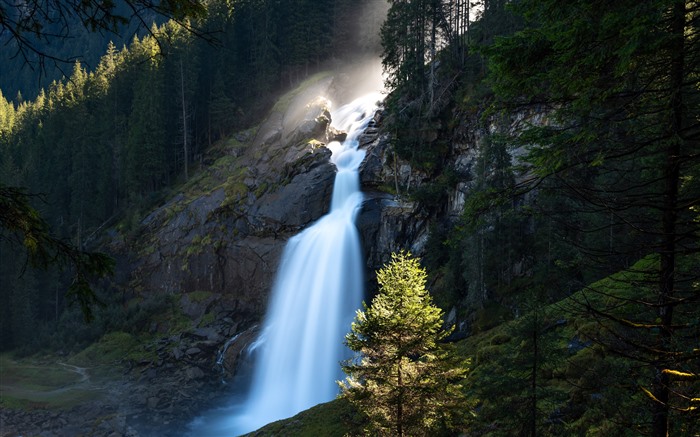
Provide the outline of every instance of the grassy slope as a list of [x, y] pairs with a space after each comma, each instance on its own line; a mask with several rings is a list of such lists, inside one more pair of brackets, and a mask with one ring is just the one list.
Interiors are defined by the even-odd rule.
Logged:
[[342, 437], [348, 434], [356, 422], [354, 409], [343, 399], [337, 399], [330, 402], [318, 405], [296, 415], [291, 418], [271, 423], [256, 431], [247, 435], [256, 437], [285, 435], [301, 437]]
[[80, 373], [79, 368], [44, 357], [37, 356], [21, 359], [14, 359], [8, 354], [1, 354], [0, 359], [0, 408], [49, 409], [68, 409], [78, 404], [97, 399], [102, 394], [90, 389], [93, 383]]

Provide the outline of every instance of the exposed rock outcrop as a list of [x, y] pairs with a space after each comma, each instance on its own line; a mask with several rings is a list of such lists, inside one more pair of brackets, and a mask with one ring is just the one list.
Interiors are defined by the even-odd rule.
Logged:
[[[391, 134], [386, 131], [384, 116], [380, 110], [371, 125], [360, 139], [360, 146], [366, 149], [366, 156], [360, 168], [361, 183], [367, 199], [358, 218], [358, 227], [361, 233], [367, 261], [368, 277], [368, 289], [372, 292], [374, 272], [388, 261], [392, 252], [405, 249], [420, 257], [425, 255], [431, 229], [449, 223], [454, 224], [462, 214], [468, 197], [478, 176], [476, 172], [478, 157], [494, 132], [513, 133], [524, 123], [544, 124], [546, 120], [543, 114], [535, 111], [512, 114], [508, 117], [493, 117], [485, 121], [477, 114], [453, 114], [455, 128], [427, 132], [422, 139], [426, 144], [422, 147], [430, 148], [432, 144], [449, 144], [445, 156], [441, 157], [443, 169], [448, 169], [453, 176], [448, 184], [437, 182], [441, 172], [432, 175], [418, 169], [409, 162], [397, 156], [393, 150]], [[440, 187], [440, 201], [424, 202], [417, 201], [414, 194], [431, 185]], [[458, 329], [465, 329], [468, 324], [462, 317], [471, 309], [445, 308], [452, 316], [451, 323], [457, 325]], [[523, 148], [508, 150], [515, 165], [524, 153]], [[465, 296], [464, 302], [478, 303], [482, 297]], [[513, 267], [514, 275], [526, 275], [516, 262]], [[524, 178], [527, 174], [517, 174], [516, 178]]]
[[131, 272], [130, 285], [152, 293], [181, 294], [204, 290], [217, 298], [207, 305], [199, 307], [183, 304], [183, 311], [196, 322], [211, 312], [225, 308], [252, 323], [263, 314], [282, 248], [289, 237], [320, 217], [327, 211], [336, 168], [329, 162], [330, 152], [324, 144], [339, 134], [330, 128], [329, 100], [316, 97], [331, 88], [333, 76], [321, 76], [321, 78], [283, 97], [255, 134], [242, 135], [211, 151], [207, 160], [213, 163], [185, 186], [183, 192], [152, 212], [121, 243], [113, 246], [113, 250]]

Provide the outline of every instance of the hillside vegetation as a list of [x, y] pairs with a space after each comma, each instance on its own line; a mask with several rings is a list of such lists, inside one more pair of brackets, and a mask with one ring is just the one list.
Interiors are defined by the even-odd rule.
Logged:
[[[255, 332], [284, 240], [323, 214], [334, 171], [324, 145], [339, 134], [329, 127], [327, 101], [308, 99], [318, 86], [331, 93], [343, 75], [324, 72], [337, 56], [358, 65], [357, 52], [380, 50], [388, 92], [384, 107], [361, 144], [368, 148], [364, 182], [376, 209], [366, 216], [388, 220], [359, 226], [373, 256], [370, 270], [397, 247], [418, 254], [427, 272], [427, 287], [454, 332], [443, 341], [455, 344], [452, 359], [468, 364], [461, 420], [446, 435], [491, 436], [534, 435], [698, 435], [700, 421], [700, 2], [693, 0], [614, 1], [500, 0], [391, 1], [380, 31], [381, 49], [373, 47], [373, 38], [354, 38], [356, 1], [212, 1], [201, 28], [222, 32], [218, 47], [197, 39], [171, 22], [153, 26], [151, 35], [134, 37], [127, 47], [110, 45], [93, 71], [76, 62], [71, 75], [26, 100], [0, 95], [0, 187], [24, 187], [53, 234], [78, 248], [108, 250], [118, 258], [115, 277], [96, 283], [96, 294], [107, 306], [96, 306], [97, 322], [85, 325], [65, 294], [71, 279], [57, 268], [27, 269], [22, 249], [0, 234], [0, 350], [14, 352], [0, 357], [9, 377], [3, 384], [3, 413], [20, 411], [12, 420], [36, 421], [24, 410], [78, 400], [63, 396], [62, 385], [81, 389], [80, 369], [92, 363], [126, 372], [135, 408], [147, 411], [152, 432], [178, 426], [175, 409], [194, 415], [221, 398], [219, 379], [235, 373], [235, 366], [221, 370], [213, 364], [229, 338], [242, 336], [225, 357], [232, 364]], [[361, 435], [368, 422], [342, 398], [269, 425], [252, 435]], [[300, 100], [308, 118], [298, 127], [287, 125], [286, 113]], [[40, 351], [71, 358], [64, 367], [53, 366], [32, 355]], [[35, 368], [48, 371], [45, 386], [38, 383]], [[293, 88], [278, 101], [276, 93]]]

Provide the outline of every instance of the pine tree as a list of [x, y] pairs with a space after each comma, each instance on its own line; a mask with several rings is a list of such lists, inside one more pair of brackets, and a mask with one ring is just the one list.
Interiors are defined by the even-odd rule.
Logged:
[[14, 105], [10, 102], [6, 100], [1, 89], [0, 92], [0, 142], [7, 138], [13, 127], [15, 120], [15, 110]]
[[163, 107], [166, 114], [166, 134], [173, 139], [167, 146], [167, 160], [169, 169], [171, 173], [179, 172], [184, 169], [185, 180], [189, 178], [189, 165], [196, 152], [193, 142], [194, 120], [193, 111], [196, 88], [196, 67], [199, 62], [199, 57], [194, 45], [194, 40], [191, 35], [172, 22], [168, 22], [159, 28], [159, 32], [167, 35], [168, 45], [163, 47], [165, 58], [162, 66], [165, 83], [165, 93], [168, 103]]
[[343, 369], [348, 376], [344, 382], [340, 382], [343, 393], [369, 420], [368, 432], [393, 435], [426, 435], [454, 426], [467, 406], [459, 384], [466, 372], [465, 368], [454, 362], [447, 345], [440, 343], [450, 332], [443, 329], [443, 312], [434, 306], [426, 288], [426, 272], [411, 254], [402, 253], [392, 255], [392, 261], [377, 272], [379, 291], [369, 307], [364, 303], [364, 311], [358, 310], [351, 332], [346, 337], [346, 344], [360, 356], [343, 364]]
[[125, 158], [126, 183], [129, 197], [140, 197], [160, 189], [165, 183], [167, 174], [166, 149], [166, 127], [163, 82], [163, 72], [159, 64], [159, 48], [154, 38], [146, 37], [138, 44], [132, 44], [132, 55], [144, 62], [141, 69], [138, 73], [134, 87], [134, 94], [129, 122], [128, 135]]
[[217, 73], [211, 87], [211, 95], [208, 103], [210, 124], [217, 127], [217, 131], [213, 133], [213, 139], [218, 139], [223, 137], [234, 125], [233, 121], [236, 116], [234, 102], [226, 95], [226, 88], [221, 73]]

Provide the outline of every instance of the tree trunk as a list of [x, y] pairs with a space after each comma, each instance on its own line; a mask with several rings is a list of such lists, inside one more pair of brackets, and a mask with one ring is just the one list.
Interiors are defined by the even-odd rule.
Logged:
[[187, 121], [186, 102], [185, 95], [184, 76], [183, 63], [181, 58], [180, 61], [181, 90], [182, 121], [183, 139], [184, 170], [186, 180], [189, 179], [188, 170], [188, 153], [189, 155], [187, 132], [188, 132]]
[[404, 433], [403, 432], [403, 388], [402, 383], [401, 364], [399, 363], [397, 370], [397, 385], [398, 391], [397, 414], [397, 437], [403, 437]]
[[654, 397], [652, 413], [652, 436], [657, 437], [667, 437], [669, 433], [669, 409], [670, 381], [668, 375], [662, 371], [666, 368], [666, 357], [664, 352], [669, 350], [672, 335], [673, 309], [672, 300], [675, 286], [676, 250], [676, 231], [678, 192], [680, 173], [679, 157], [681, 152], [683, 111], [682, 90], [684, 71], [684, 50], [685, 2], [676, 1], [672, 12], [671, 33], [672, 41], [669, 48], [671, 55], [670, 87], [672, 93], [670, 101], [671, 116], [668, 135], [669, 143], [666, 147], [666, 161], [664, 167], [664, 193], [662, 223], [663, 239], [661, 243], [658, 300], [659, 305], [658, 314], [661, 324], [659, 348], [661, 352], [655, 365], [652, 392]]
[[534, 315], [532, 335], [533, 345], [533, 359], [531, 373], [531, 402], [530, 409], [531, 407], [530, 422], [530, 434], [532, 437], [536, 437], [537, 433], [537, 371], [539, 363], [538, 360], [538, 333], [539, 329], [538, 310], [536, 308]]
[[429, 110], [432, 114], [434, 102], [435, 76], [436, 50], [436, 30], [438, 17], [437, 12], [439, 6], [437, 1], [433, 0], [432, 7], [431, 32], [430, 53], [430, 64], [429, 93], [430, 98]]

